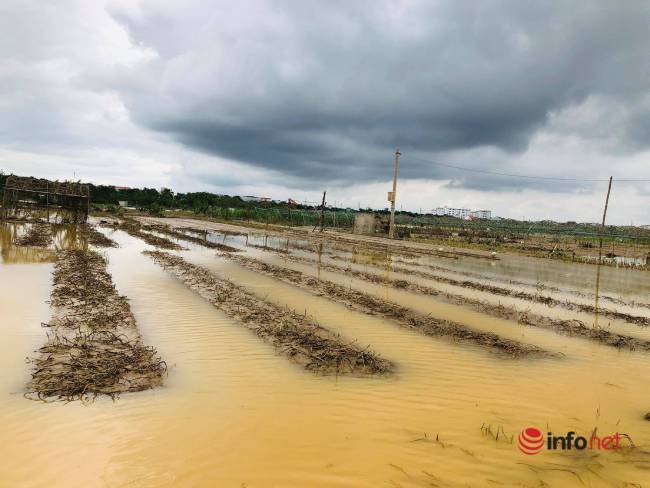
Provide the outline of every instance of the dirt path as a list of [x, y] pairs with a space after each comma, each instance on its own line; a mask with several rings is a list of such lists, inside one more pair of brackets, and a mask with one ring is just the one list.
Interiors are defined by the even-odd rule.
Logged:
[[329, 374], [381, 375], [391, 373], [395, 367], [392, 363], [365, 348], [361, 348], [353, 342], [346, 342], [338, 335], [324, 328], [306, 316], [258, 298], [243, 288], [213, 274], [205, 268], [189, 263], [182, 258], [169, 253], [145, 251], [144, 253], [216, 307], [240, 322], [263, 339], [275, 345], [279, 351], [307, 369], [318, 373]]
[[155, 349], [143, 345], [126, 297], [119, 295], [106, 268], [106, 262], [102, 256], [92, 251], [70, 250], [58, 252], [53, 275], [53, 288], [51, 294], [52, 318], [49, 324], [42, 324], [49, 329], [47, 343], [38, 350], [39, 355], [32, 360], [34, 371], [26, 393], [27, 398], [46, 401], [61, 400], [70, 401], [79, 399], [87, 402], [102, 394], [115, 398], [120, 393], [146, 390], [161, 385], [167, 368], [165, 363], [158, 357]]
[[381, 315], [403, 327], [417, 330], [429, 336], [450, 338], [454, 340], [481, 345], [500, 353], [513, 357], [532, 356], [552, 356], [553, 354], [536, 346], [522, 343], [501, 337], [494, 333], [477, 331], [459, 323], [430, 317], [394, 303], [373, 296], [369, 294], [354, 290], [329, 281], [317, 279], [301, 272], [269, 264], [259, 260], [238, 255], [229, 254], [224, 257], [231, 259], [246, 268], [280, 280], [325, 297], [332, 301], [341, 303], [356, 311], [376, 315]]

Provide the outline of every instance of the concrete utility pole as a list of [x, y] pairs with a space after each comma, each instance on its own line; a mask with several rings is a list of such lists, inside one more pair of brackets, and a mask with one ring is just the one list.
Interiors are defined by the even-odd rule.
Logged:
[[398, 148], [395, 153], [394, 164], [394, 168], [393, 185], [392, 192], [389, 192], [388, 199], [391, 203], [390, 223], [389, 232], [389, 238], [394, 240], [395, 236], [395, 213], [396, 191], [398, 168], [398, 161], [401, 154]]
[[603, 235], [605, 231], [605, 225], [606, 217], [612, 184], [612, 177], [610, 176], [608, 188], [606, 196], [605, 204], [602, 221], [600, 229], [599, 244], [599, 252], [598, 257], [596, 281], [595, 300], [595, 322], [594, 327], [598, 328], [599, 300], [599, 293], [602, 255], [603, 239]]

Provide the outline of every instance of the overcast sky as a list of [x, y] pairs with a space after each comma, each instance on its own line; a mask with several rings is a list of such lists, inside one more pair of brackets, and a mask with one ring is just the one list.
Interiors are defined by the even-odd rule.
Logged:
[[[170, 187], [176, 191], [200, 191], [317, 201], [322, 190], [328, 189], [328, 201], [340, 205], [385, 208], [395, 147], [401, 150], [398, 208], [428, 211], [439, 205], [492, 209], [499, 215], [517, 218], [599, 221], [607, 184], [495, 176], [454, 169], [444, 165], [507, 173], [581, 179], [650, 179], [650, 3], [645, 1], [382, 1], [146, 1], [4, 1], [0, 2], [0, 169], [6, 172], [129, 186]], [[618, 223], [650, 224], [650, 183], [614, 182], [610, 221]]]

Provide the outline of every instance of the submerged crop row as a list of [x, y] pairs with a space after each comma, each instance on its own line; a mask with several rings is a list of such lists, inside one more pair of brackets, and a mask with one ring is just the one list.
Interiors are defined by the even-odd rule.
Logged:
[[102, 394], [114, 397], [120, 393], [145, 390], [162, 384], [167, 367], [154, 348], [145, 346], [142, 341], [126, 297], [119, 295], [106, 268], [106, 261], [98, 252], [78, 250], [58, 251], [53, 276], [53, 286], [51, 294], [52, 317], [49, 323], [43, 325], [49, 329], [47, 343], [38, 350], [38, 355], [32, 359], [33, 373], [26, 394], [28, 398], [47, 401], [56, 400], [88, 400]]
[[401, 326], [417, 330], [429, 336], [446, 337], [459, 341], [472, 343], [487, 347], [497, 352], [515, 357], [535, 355], [540, 356], [549, 356], [553, 354], [534, 345], [522, 343], [505, 338], [493, 333], [474, 330], [462, 324], [447, 320], [437, 319], [414, 311], [408, 308], [326, 280], [315, 278], [297, 271], [273, 265], [251, 258], [233, 255], [226, 256], [247, 268], [273, 277], [315, 293], [325, 296], [330, 300], [342, 303], [353, 309], [364, 313], [379, 314], [395, 322]]
[[[320, 268], [327, 271], [344, 274], [368, 282], [390, 286], [396, 289], [407, 291], [421, 295], [435, 296], [436, 300], [472, 309], [490, 316], [511, 320], [521, 324], [548, 329], [561, 333], [590, 339], [613, 347], [643, 350], [650, 351], [650, 341], [613, 332], [607, 329], [591, 327], [577, 319], [556, 319], [528, 310], [520, 311], [516, 307], [490, 303], [489, 301], [472, 298], [421, 285], [408, 280], [400, 279], [394, 279], [378, 274], [330, 264], [318, 263]], [[299, 262], [315, 263], [315, 259], [289, 255], [288, 260]]]
[[327, 374], [387, 374], [393, 370], [393, 364], [365, 348], [361, 348], [353, 341], [346, 341], [341, 336], [330, 331], [304, 315], [259, 298], [242, 287], [215, 275], [205, 268], [190, 263], [178, 256], [158, 251], [144, 251], [147, 255], [216, 307], [254, 332], [260, 337], [274, 345], [285, 355], [309, 370]]

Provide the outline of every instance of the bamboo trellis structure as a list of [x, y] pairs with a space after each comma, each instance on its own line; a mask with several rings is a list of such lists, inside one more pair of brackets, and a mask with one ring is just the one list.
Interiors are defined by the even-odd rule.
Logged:
[[59, 216], [61, 221], [78, 222], [86, 222], [90, 207], [90, 192], [89, 185], [73, 182], [62, 182], [30, 177], [22, 177], [11, 175], [6, 179], [2, 202], [2, 219], [19, 216], [22, 209], [27, 212], [36, 210], [45, 211], [49, 222], [51, 213]]

